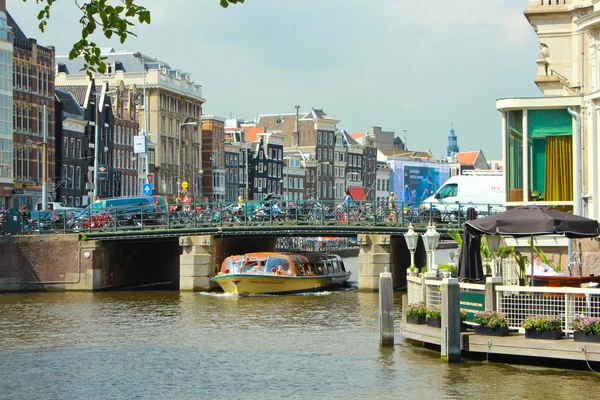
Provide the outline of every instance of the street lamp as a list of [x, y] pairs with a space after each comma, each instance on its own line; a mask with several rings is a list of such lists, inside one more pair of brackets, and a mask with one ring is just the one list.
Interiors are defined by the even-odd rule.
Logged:
[[319, 161], [317, 162], [316, 173], [316, 182], [317, 186], [316, 195], [317, 204], [320, 198], [320, 192], [319, 175], [320, 170], [319, 166], [323, 165], [327, 165], [331, 164], [327, 161]]
[[178, 198], [181, 198], [181, 189], [182, 179], [181, 175], [182, 153], [182, 135], [183, 127], [186, 126], [198, 126], [198, 122], [194, 121], [195, 122], [189, 122], [181, 123], [179, 126], [178, 134], [179, 132], [179, 138], [178, 143], [179, 141], [178, 162]]
[[246, 168], [245, 175], [245, 201], [249, 201], [249, 144], [246, 140], [244, 149], [245, 151], [245, 166], [246, 164], [245, 170]]
[[[438, 245], [440, 234], [436, 230], [434, 225], [429, 225], [427, 230], [422, 236], [425, 248], [428, 255], [427, 272], [432, 271], [432, 268], [435, 267], [433, 250], [434, 251]], [[438, 275], [438, 271], [436, 266], [436, 278]]]
[[291, 161], [291, 157], [285, 157], [284, 160], [287, 160], [287, 164], [285, 181], [285, 199], [286, 205], [289, 201], [289, 188], [290, 184], [289, 179], [289, 172]]
[[417, 247], [418, 239], [418, 235], [414, 230], [412, 224], [413, 223], [410, 223], [407, 231], [404, 235], [407, 246], [410, 252], [411, 258], [411, 262], [410, 266], [411, 266], [415, 265], [414, 258], [414, 254]]
[[494, 276], [501, 276], [497, 263], [496, 254], [500, 246], [501, 236], [499, 235], [486, 235], [487, 244], [491, 255], [492, 261], [494, 264]]
[[146, 68], [145, 61], [141, 53], [137, 52], [133, 53], [134, 57], [139, 59], [143, 67], [142, 71], [143, 75], [143, 97], [144, 99], [143, 104], [144, 108], [143, 112], [144, 126], [144, 130], [143, 134], [145, 138], [145, 151], [146, 149], [145, 160], [146, 183], [150, 183], [149, 180], [150, 176], [149, 161], [149, 142], [147, 114], [147, 109], [146, 86]]

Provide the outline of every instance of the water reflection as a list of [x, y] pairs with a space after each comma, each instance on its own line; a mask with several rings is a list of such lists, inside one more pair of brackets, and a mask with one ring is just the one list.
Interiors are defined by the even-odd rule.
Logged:
[[[3, 361], [0, 379], [1, 398], [174, 398], [391, 398], [497, 398], [501, 399], [586, 398], [600, 388], [596, 375], [582, 371], [567, 371], [468, 361], [450, 365], [441, 361], [439, 353], [422, 348], [404, 345], [398, 335], [394, 347], [379, 347], [378, 294], [346, 290], [307, 295], [236, 297], [212, 294], [165, 292], [47, 293], [0, 295], [0, 356]], [[399, 311], [401, 293], [393, 299]]]

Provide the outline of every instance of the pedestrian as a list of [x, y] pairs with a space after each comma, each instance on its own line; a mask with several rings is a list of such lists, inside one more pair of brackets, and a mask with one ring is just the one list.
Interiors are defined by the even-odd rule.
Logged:
[[349, 190], [345, 190], [344, 195], [345, 193], [345, 197], [343, 201], [340, 205], [342, 207], [344, 220], [346, 223], [348, 220], [348, 215], [349, 209], [353, 208], [353, 200], [351, 195], [350, 194]]
[[388, 202], [388, 210], [389, 214], [388, 217], [388, 221], [392, 222], [396, 222], [397, 218], [396, 217], [397, 212], [396, 209], [396, 197], [394, 192], [393, 191], [389, 193]]

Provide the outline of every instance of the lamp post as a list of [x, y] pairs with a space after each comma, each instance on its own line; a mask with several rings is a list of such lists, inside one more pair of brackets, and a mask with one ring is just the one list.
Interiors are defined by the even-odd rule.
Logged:
[[181, 190], [182, 178], [181, 174], [182, 154], [182, 139], [183, 133], [182, 135], [183, 127], [186, 126], [198, 126], [198, 122], [194, 121], [195, 122], [189, 122], [181, 123], [179, 126], [178, 135], [179, 133], [179, 137], [178, 144], [179, 142], [178, 157], [178, 198], [181, 198]]
[[418, 239], [418, 235], [414, 230], [412, 224], [413, 223], [410, 223], [407, 231], [404, 235], [407, 246], [410, 252], [411, 258], [411, 262], [410, 266], [411, 266], [415, 265], [414, 258], [414, 254], [417, 247]]
[[147, 114], [147, 109], [146, 86], [146, 70], [145, 61], [141, 53], [136, 52], [132, 54], [134, 57], [139, 59], [142, 65], [143, 81], [143, 97], [144, 99], [143, 104], [144, 108], [143, 112], [144, 128], [143, 134], [145, 138], [145, 151], [146, 149], [145, 158], [145, 169], [146, 177], [145, 179], [146, 183], [150, 183], [149, 180], [150, 171], [149, 166], [149, 142]]
[[99, 97], [101, 94], [96, 93], [94, 106], [95, 108], [95, 117], [94, 148], [94, 171], [93, 194], [93, 202], [97, 201], [98, 197], [98, 173], [99, 167], [98, 163], [99, 153], [99, 103]]
[[290, 157], [285, 157], [284, 160], [287, 160], [286, 174], [285, 177], [285, 203], [287, 204], [289, 201], [289, 188], [290, 184], [289, 179], [289, 171], [290, 167], [291, 159]]
[[496, 254], [500, 246], [501, 236], [499, 235], [486, 235], [487, 244], [491, 255], [492, 261], [494, 265], [494, 276], [500, 276], [500, 275], [497, 263]]
[[249, 201], [249, 145], [247, 141], [246, 140], [244, 149], [245, 151], [245, 202]]
[[316, 182], [317, 186], [316, 195], [316, 200], [318, 204], [320, 197], [320, 185], [319, 180], [320, 170], [319, 166], [324, 165], [329, 165], [329, 162], [327, 161], [319, 161], [317, 162], [316, 173]]
[[[429, 225], [427, 230], [422, 236], [425, 248], [428, 255], [427, 271], [430, 272], [435, 265], [433, 252], [436, 248], [438, 244], [440, 235], [436, 230], [434, 225]], [[437, 278], [439, 270], [438, 272], [437, 266], [435, 269]]]
[[47, 107], [45, 104], [43, 107], [43, 127], [42, 158], [42, 197], [42, 210], [47, 210], [48, 202], [48, 184], [47, 180], [48, 174], [47, 158], [48, 130], [47, 111]]

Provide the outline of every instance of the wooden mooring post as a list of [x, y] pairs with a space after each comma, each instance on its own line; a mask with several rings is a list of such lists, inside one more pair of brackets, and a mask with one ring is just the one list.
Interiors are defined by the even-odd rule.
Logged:
[[380, 346], [394, 346], [394, 330], [393, 307], [393, 286], [392, 273], [385, 271], [387, 272], [380, 273], [379, 284], [379, 312], [380, 334]]
[[460, 307], [460, 286], [457, 278], [445, 278], [442, 283], [442, 305], [441, 312], [442, 316], [441, 325], [441, 357], [449, 363], [460, 362], [461, 358], [460, 340], [461, 334]]

